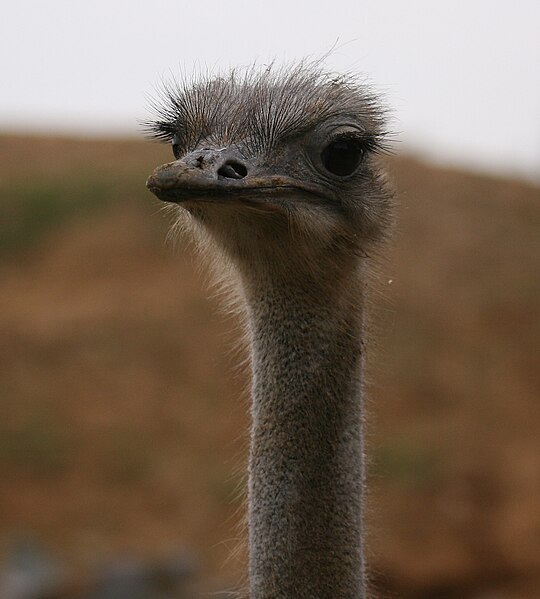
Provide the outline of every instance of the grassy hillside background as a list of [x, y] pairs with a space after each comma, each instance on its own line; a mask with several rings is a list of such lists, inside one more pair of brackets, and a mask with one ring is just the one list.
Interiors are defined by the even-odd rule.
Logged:
[[[219, 300], [209, 298], [188, 247], [164, 243], [169, 223], [143, 182], [154, 166], [169, 159], [169, 148], [137, 141], [84, 141], [3, 136], [0, 142], [0, 549], [5, 555], [12, 540], [23, 534], [37, 539], [82, 576], [104, 558], [122, 553], [153, 557], [173, 547], [186, 546], [198, 556], [200, 589], [211, 590], [232, 586], [243, 571], [244, 554], [239, 547], [247, 428], [246, 372], [239, 368], [235, 322], [218, 313]], [[540, 190], [522, 183], [445, 170], [402, 158], [389, 161], [400, 203], [396, 240], [386, 253], [373, 299], [377, 345], [370, 372], [369, 431], [370, 476], [369, 548], [374, 580], [381, 596], [411, 599], [535, 598], [540, 586], [540, 277]]]

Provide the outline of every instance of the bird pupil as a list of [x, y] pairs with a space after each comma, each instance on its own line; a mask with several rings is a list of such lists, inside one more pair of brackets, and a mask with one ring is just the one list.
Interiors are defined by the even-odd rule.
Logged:
[[362, 149], [356, 140], [337, 140], [329, 144], [323, 151], [321, 155], [321, 159], [324, 166], [330, 173], [340, 176], [347, 176], [352, 174], [357, 168], [361, 160], [363, 153]]

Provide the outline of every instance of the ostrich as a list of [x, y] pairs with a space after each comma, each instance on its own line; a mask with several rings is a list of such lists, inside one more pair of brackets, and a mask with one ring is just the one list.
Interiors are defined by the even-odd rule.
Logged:
[[254, 599], [364, 599], [367, 589], [363, 545], [362, 506], [364, 479], [362, 400], [366, 289], [373, 249], [385, 235], [391, 221], [391, 194], [374, 156], [384, 148], [384, 113], [371, 90], [350, 77], [333, 77], [316, 65], [304, 63], [284, 69], [251, 70], [183, 85], [164, 85], [164, 97], [154, 104], [155, 116], [145, 125], [151, 137], [171, 143], [175, 160], [156, 168], [147, 180], [147, 188], [161, 200], [176, 204], [179, 230], [191, 234], [199, 247], [210, 253], [218, 276], [228, 281], [244, 311], [252, 368], [252, 392], [248, 495], [249, 598]]

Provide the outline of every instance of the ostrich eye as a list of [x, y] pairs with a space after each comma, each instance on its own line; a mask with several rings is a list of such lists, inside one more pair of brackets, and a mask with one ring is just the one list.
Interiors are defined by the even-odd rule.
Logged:
[[179, 144], [180, 141], [177, 135], [174, 135], [171, 141], [172, 148], [173, 154], [176, 159], [179, 159], [181, 155], [180, 142]]
[[322, 152], [321, 157], [322, 165], [331, 173], [335, 175], [344, 177], [353, 174], [358, 167], [364, 156], [365, 150], [357, 139], [340, 139], [332, 142], [327, 145]]

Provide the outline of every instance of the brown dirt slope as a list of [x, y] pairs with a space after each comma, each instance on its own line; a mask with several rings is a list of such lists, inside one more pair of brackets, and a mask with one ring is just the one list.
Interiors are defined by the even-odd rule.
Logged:
[[[168, 149], [146, 143], [0, 137], [0, 529], [2, 544], [17, 534], [34, 534], [79, 567], [118, 550], [154, 554], [180, 542], [194, 548], [201, 557], [204, 576], [234, 581], [243, 561], [227, 558], [238, 543], [238, 513], [242, 509], [246, 416], [244, 369], [236, 367], [234, 323], [216, 312], [217, 300], [209, 300], [188, 248], [164, 244], [168, 225], [156, 200], [143, 188], [146, 174], [168, 156]], [[429, 167], [409, 159], [391, 160], [400, 206], [396, 240], [380, 270], [380, 282], [373, 296], [378, 344], [371, 371], [370, 414], [370, 546], [375, 582], [382, 597], [427, 598], [533, 598], [540, 583], [540, 316], [540, 190], [525, 184]]]

